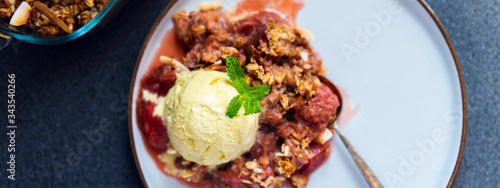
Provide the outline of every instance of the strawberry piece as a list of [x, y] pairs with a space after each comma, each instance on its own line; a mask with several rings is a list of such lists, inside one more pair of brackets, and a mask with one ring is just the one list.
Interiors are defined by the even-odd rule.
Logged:
[[153, 116], [154, 109], [156, 106], [156, 104], [150, 102], [146, 102], [144, 107], [143, 116], [144, 132], [149, 143], [152, 147], [161, 152], [165, 151], [166, 149], [166, 145], [169, 140], [166, 129], [160, 116]]
[[300, 169], [300, 173], [305, 174], [311, 173], [315, 170], [325, 162], [329, 155], [330, 149], [330, 143], [328, 142], [324, 144], [316, 143], [318, 142], [312, 142], [310, 146], [311, 153], [312, 157], [307, 164], [306, 164]]

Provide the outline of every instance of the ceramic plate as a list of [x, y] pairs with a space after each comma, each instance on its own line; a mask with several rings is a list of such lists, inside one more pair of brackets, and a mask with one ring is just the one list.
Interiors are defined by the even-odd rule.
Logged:
[[[326, 76], [342, 89], [344, 107], [339, 121], [344, 133], [369, 165], [385, 187], [445, 187], [451, 185], [459, 164], [465, 140], [467, 117], [465, 89], [459, 62], [447, 35], [442, 26], [429, 8], [423, 1], [407, 0], [358, 0], [354, 1], [338, 0], [325, 0], [321, 1], [307, 1], [297, 17], [297, 25], [311, 30], [316, 39], [310, 41], [323, 58], [324, 66], [329, 67]], [[137, 165], [145, 185], [152, 187], [187, 187], [176, 180], [161, 173], [147, 152], [139, 129], [136, 123], [135, 110], [139, 81], [152, 59], [164, 35], [173, 25], [171, 18], [173, 14], [181, 10], [196, 10], [195, 5], [202, 1], [178, 1], [170, 4], [160, 16], [148, 35], [138, 59], [131, 84], [129, 116], [129, 126], [132, 146], [135, 153]], [[331, 155], [327, 162], [312, 174], [307, 187], [323, 187], [328, 184], [334, 187], [368, 187], [349, 154], [337, 135], [333, 141]], [[225, 0], [226, 7], [234, 5], [237, 1]]]

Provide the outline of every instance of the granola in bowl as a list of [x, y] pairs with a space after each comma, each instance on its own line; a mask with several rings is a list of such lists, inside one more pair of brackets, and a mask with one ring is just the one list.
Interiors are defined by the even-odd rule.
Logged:
[[[145, 139], [152, 158], [159, 161], [159, 168], [166, 174], [194, 186], [217, 187], [280, 187], [288, 180], [293, 187], [306, 187], [308, 176], [328, 158], [330, 151], [330, 140], [332, 133], [329, 122], [334, 121], [336, 112], [339, 105], [338, 97], [326, 86], [322, 84], [318, 77], [326, 71], [319, 56], [309, 43], [307, 38], [314, 37], [307, 30], [297, 27], [289, 20], [275, 12], [267, 11], [258, 11], [235, 20], [221, 9], [221, 4], [212, 4], [208, 6], [199, 6], [200, 11], [182, 11], [174, 14], [172, 18], [175, 28], [175, 33], [186, 53], [180, 58], [162, 56], [159, 64], [152, 64], [141, 79], [136, 105], [137, 123]], [[249, 87], [270, 86], [269, 94], [265, 95], [260, 102], [261, 111], [258, 120], [258, 130], [253, 144], [249, 150], [225, 163], [214, 165], [204, 165], [191, 160], [187, 160], [169, 136], [169, 125], [164, 125], [169, 121], [163, 120], [167, 115], [157, 112], [164, 104], [181, 73], [187, 69], [191, 71], [200, 70], [226, 72], [229, 57], [235, 57], [244, 69], [244, 80]]]
[[32, 0], [27, 0], [23, 1], [19, 0], [0, 0], [0, 22], [8, 23], [12, 26], [16, 27], [20, 30], [30, 33], [37, 33], [34, 35], [41, 37], [52, 37], [64, 35], [75, 31], [92, 20], [106, 5], [110, 0], [53, 0], [49, 1], [45, 0], [38, 1]]

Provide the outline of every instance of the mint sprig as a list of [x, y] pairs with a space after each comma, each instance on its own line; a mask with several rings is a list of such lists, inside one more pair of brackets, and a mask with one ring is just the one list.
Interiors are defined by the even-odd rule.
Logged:
[[266, 94], [267, 95], [270, 91], [271, 86], [267, 85], [262, 85], [251, 87], [248, 84], [244, 79], [245, 75], [244, 70], [241, 66], [239, 61], [236, 57], [228, 56], [226, 58], [226, 69], [228, 76], [233, 83], [239, 95], [235, 96], [230, 102], [226, 112], [226, 115], [231, 118], [235, 117], [242, 105], [244, 105], [245, 115], [261, 112], [261, 107], [260, 102]]

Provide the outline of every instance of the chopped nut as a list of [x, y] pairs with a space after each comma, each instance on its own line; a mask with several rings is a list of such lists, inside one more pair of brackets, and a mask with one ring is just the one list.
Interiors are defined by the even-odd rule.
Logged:
[[264, 75], [260, 77], [259, 78], [263, 81], [261, 82], [265, 83], [269, 85], [272, 85], [274, 82], [273, 76], [269, 73], [268, 73]]
[[221, 49], [222, 55], [220, 56], [224, 59], [226, 59], [227, 56], [233, 56], [233, 57], [237, 55], [239, 53], [237, 49], [233, 47], [222, 47]]
[[308, 53], [303, 51], [302, 52], [301, 50], [300, 55], [303, 61], [307, 62], [309, 60]]
[[201, 36], [206, 33], [207, 29], [206, 26], [202, 25], [196, 25], [192, 26], [192, 29], [193, 35], [197, 36]]
[[249, 161], [245, 163], [245, 167], [247, 167], [249, 169], [255, 169], [257, 166], [257, 162], [253, 161]]
[[251, 85], [251, 84], [253, 80], [253, 78], [251, 76], [245, 75], [244, 79], [247, 83], [247, 84]]
[[246, 67], [249, 72], [256, 76], [262, 75], [264, 74], [264, 70], [263, 67], [254, 62], [251, 63], [246, 66]]
[[242, 37], [238, 37], [234, 42], [234, 46], [238, 48], [244, 45], [244, 39]]
[[318, 137], [317, 140], [319, 143], [324, 144], [329, 140], [331, 139], [333, 135], [331, 131], [329, 129], [325, 129]]
[[284, 94], [280, 96], [280, 103], [283, 108], [288, 111], [289, 107], [289, 100], [287, 95]]

